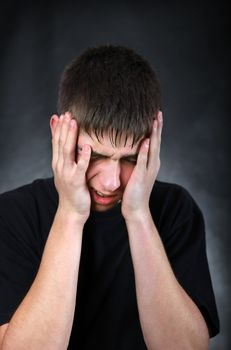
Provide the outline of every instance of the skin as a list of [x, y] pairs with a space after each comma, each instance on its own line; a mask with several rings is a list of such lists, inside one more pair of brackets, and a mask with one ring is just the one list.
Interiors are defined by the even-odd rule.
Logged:
[[[78, 130], [76, 121], [72, 119], [69, 112], [59, 117], [55, 115], [51, 117], [52, 146], [53, 150], [52, 163], [56, 188], [59, 195], [59, 205], [45, 247], [38, 273], [29, 291], [13, 316], [9, 324], [1, 327], [0, 342], [2, 350], [20, 349], [63, 349], [67, 348], [72, 326], [74, 314], [83, 229], [91, 209], [101, 211], [108, 210], [120, 200], [122, 211], [128, 230], [128, 235], [134, 269], [138, 309], [144, 340], [149, 350], [174, 349], [180, 350], [189, 349], [204, 350], [208, 348], [208, 330], [201, 314], [197, 307], [178, 283], [171, 268], [158, 232], [152, 219], [148, 205], [150, 194], [160, 167], [160, 150], [162, 126], [162, 115], [161, 111], [154, 122], [150, 139], [141, 140], [132, 148], [129, 144], [114, 148], [105, 134], [102, 143]], [[100, 204], [94, 194], [94, 189], [112, 197], [113, 201], [108, 205]], [[103, 154], [103, 158], [91, 159], [92, 152]], [[137, 164], [127, 160], [128, 155], [130, 159], [137, 155]], [[54, 310], [60, 310], [57, 318]], [[76, 158], [76, 146], [78, 146], [78, 153]]]
[[[76, 121], [72, 118], [70, 112], [59, 118], [57, 115], [52, 116], [50, 123], [53, 139], [63, 138], [66, 142], [66, 147], [70, 150], [71, 156], [68, 160], [64, 161], [62, 155], [59, 155], [58, 150], [54, 146], [53, 165], [57, 173], [61, 167], [64, 174], [73, 174], [73, 178], [77, 178], [78, 168], [82, 166], [83, 158], [79, 157], [76, 159], [74, 143], [78, 143], [78, 156], [83, 156], [85, 161], [86, 175], [86, 181], [82, 186], [82, 192], [75, 193], [81, 196], [86, 205], [81, 212], [85, 218], [89, 216], [89, 208], [99, 211], [104, 211], [109, 209], [115, 205], [119, 200], [122, 200], [122, 212], [125, 217], [134, 213], [146, 211], [148, 204], [151, 191], [160, 167], [160, 147], [162, 127], [162, 114], [160, 111], [157, 118], [153, 124], [153, 131], [150, 139], [141, 140], [132, 147], [132, 141], [130, 137], [124, 147], [123, 137], [121, 143], [117, 148], [112, 145], [108, 136], [104, 135], [102, 140], [99, 141], [94, 135], [89, 135], [80, 130], [77, 140], [78, 129]], [[108, 205], [103, 205], [96, 202], [91, 194], [93, 189], [109, 196], [114, 196], [114, 201]], [[70, 195], [70, 203], [73, 199], [73, 210], [76, 210], [79, 205], [75, 201]], [[59, 180], [55, 178], [58, 192], [62, 190]], [[94, 152], [100, 155], [97, 158], [90, 155]], [[145, 182], [146, 187], [141, 186]], [[137, 163], [134, 159], [137, 158]], [[87, 193], [88, 188], [89, 194]]]
[[[78, 143], [81, 150], [84, 144], [88, 144], [91, 149], [91, 159], [86, 174], [86, 179], [88, 188], [91, 195], [91, 206], [93, 210], [100, 211], [105, 211], [111, 208], [115, 205], [122, 199], [124, 191], [135, 166], [138, 152], [138, 143], [133, 148], [128, 144], [124, 147], [122, 146], [117, 148], [113, 147], [108, 136], [104, 135], [103, 139], [99, 142], [95, 136], [90, 136], [84, 132], [80, 132]], [[112, 203], [106, 204], [102, 204], [97, 202], [92, 194], [93, 190], [96, 190], [105, 195], [113, 197]], [[79, 153], [81, 153], [80, 149]]]
[[[88, 206], [84, 218], [88, 217], [91, 205], [94, 210], [103, 211], [108, 210], [120, 200], [122, 200], [121, 209], [126, 222], [135, 275], [137, 300], [142, 330], [146, 344], [150, 350], [156, 350], [165, 348], [172, 349], [208, 349], [208, 330], [200, 311], [180, 285], [176, 279], [171, 268], [158, 232], [153, 221], [149, 208], [149, 198], [160, 167], [160, 154], [161, 136], [163, 124], [162, 113], [159, 111], [153, 123], [153, 128], [149, 139], [140, 140], [132, 149], [130, 139], [125, 147], [123, 141], [119, 147], [114, 148], [106, 134], [101, 143], [93, 136], [87, 135], [80, 131], [78, 140], [74, 140], [78, 145], [79, 153], [76, 161], [73, 151], [72, 162], [74, 168], [80, 164], [85, 155], [86, 183], [82, 183], [83, 195], [89, 190], [87, 200]], [[100, 205], [91, 193], [95, 190], [108, 195], [114, 195], [114, 201], [109, 205]], [[71, 119], [71, 115], [67, 113], [61, 126], [64, 137], [68, 137], [69, 124], [77, 125]], [[54, 135], [58, 133], [60, 120], [53, 116], [54, 125], [51, 124]], [[90, 157], [93, 152], [101, 154], [97, 159]], [[136, 165], [130, 160], [137, 155]], [[154, 334], [153, 329], [159, 329]], [[172, 320], [171, 327], [168, 320]], [[77, 201], [74, 207], [77, 208]]]

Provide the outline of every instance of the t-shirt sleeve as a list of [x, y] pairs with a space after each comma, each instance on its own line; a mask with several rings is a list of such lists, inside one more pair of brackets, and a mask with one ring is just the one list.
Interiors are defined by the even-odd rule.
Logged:
[[8, 323], [19, 305], [27, 293], [36, 275], [40, 261], [39, 252], [36, 246], [36, 231], [35, 226], [38, 225], [31, 200], [25, 195], [18, 192], [13, 194], [7, 193], [0, 196], [0, 325]]
[[173, 201], [170, 200], [171, 207], [169, 211], [172, 214], [168, 216], [168, 226], [165, 234], [163, 238], [163, 242], [171, 265], [178, 281], [187, 293], [197, 305], [205, 319], [209, 330], [210, 337], [216, 336], [219, 332], [219, 321], [215, 299], [208, 263], [206, 251], [205, 222], [201, 210], [187, 191], [180, 187], [177, 190], [177, 195], [172, 196]]

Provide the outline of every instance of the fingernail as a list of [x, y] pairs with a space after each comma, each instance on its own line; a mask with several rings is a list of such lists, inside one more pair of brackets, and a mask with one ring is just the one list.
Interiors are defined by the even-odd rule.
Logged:
[[75, 120], [73, 118], [70, 123], [71, 125], [71, 127], [75, 127]]
[[159, 121], [162, 122], [163, 118], [162, 112], [159, 112]]
[[65, 116], [69, 121], [71, 118], [71, 113], [70, 112], [66, 112], [65, 115]]
[[65, 114], [65, 119], [66, 121], [70, 121], [71, 119], [70, 115], [69, 114]]
[[150, 139], [149, 141], [149, 139], [145, 141], [145, 147], [148, 148], [149, 146]]
[[158, 123], [156, 119], [155, 118], [153, 126], [154, 130], [157, 130], [157, 123]]

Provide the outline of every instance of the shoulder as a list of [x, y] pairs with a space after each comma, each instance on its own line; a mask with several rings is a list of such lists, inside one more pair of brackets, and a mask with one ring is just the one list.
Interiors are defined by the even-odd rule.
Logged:
[[181, 185], [175, 183], [171, 183], [157, 180], [153, 188], [152, 195], [157, 196], [166, 200], [166, 199], [171, 200], [179, 199], [192, 200], [192, 197], [188, 190]]
[[34, 225], [37, 225], [46, 218], [48, 214], [52, 215], [55, 211], [57, 206], [57, 193], [55, 189], [54, 182], [53, 178], [48, 178], [46, 179], [37, 179], [30, 183], [0, 194], [0, 219], [1, 225], [14, 228], [14, 230], [19, 226], [25, 227], [26, 226], [34, 227]]
[[54, 182], [53, 178], [49, 178], [45, 179], [37, 179], [30, 183], [5, 192], [0, 194], [0, 203], [1, 209], [4, 209], [5, 205], [10, 204], [14, 206], [18, 204], [36, 200], [41, 199], [49, 198], [55, 200], [56, 200], [56, 196]]
[[160, 181], [156, 181], [155, 185], [154, 185], [150, 200], [151, 200], [151, 203], [159, 201], [158, 202], [159, 204], [164, 207], [170, 207], [175, 210], [177, 210], [181, 208], [185, 208], [188, 211], [192, 210], [197, 204], [192, 196], [187, 189], [180, 185], [175, 183], [171, 183]]
[[192, 222], [192, 220], [200, 220], [203, 226], [203, 216], [200, 208], [193, 197], [186, 188], [178, 184], [173, 183], [169, 183], [161, 181], [156, 181], [150, 198], [150, 208], [153, 214], [156, 218], [157, 223], [159, 227], [165, 227], [168, 231], [172, 231], [172, 229], [183, 225], [186, 223]]

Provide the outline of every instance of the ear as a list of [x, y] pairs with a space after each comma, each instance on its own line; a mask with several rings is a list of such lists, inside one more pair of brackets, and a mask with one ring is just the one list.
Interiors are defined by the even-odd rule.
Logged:
[[52, 137], [53, 137], [55, 129], [57, 125], [59, 119], [58, 115], [55, 114], [51, 116], [50, 121], [50, 126]]

